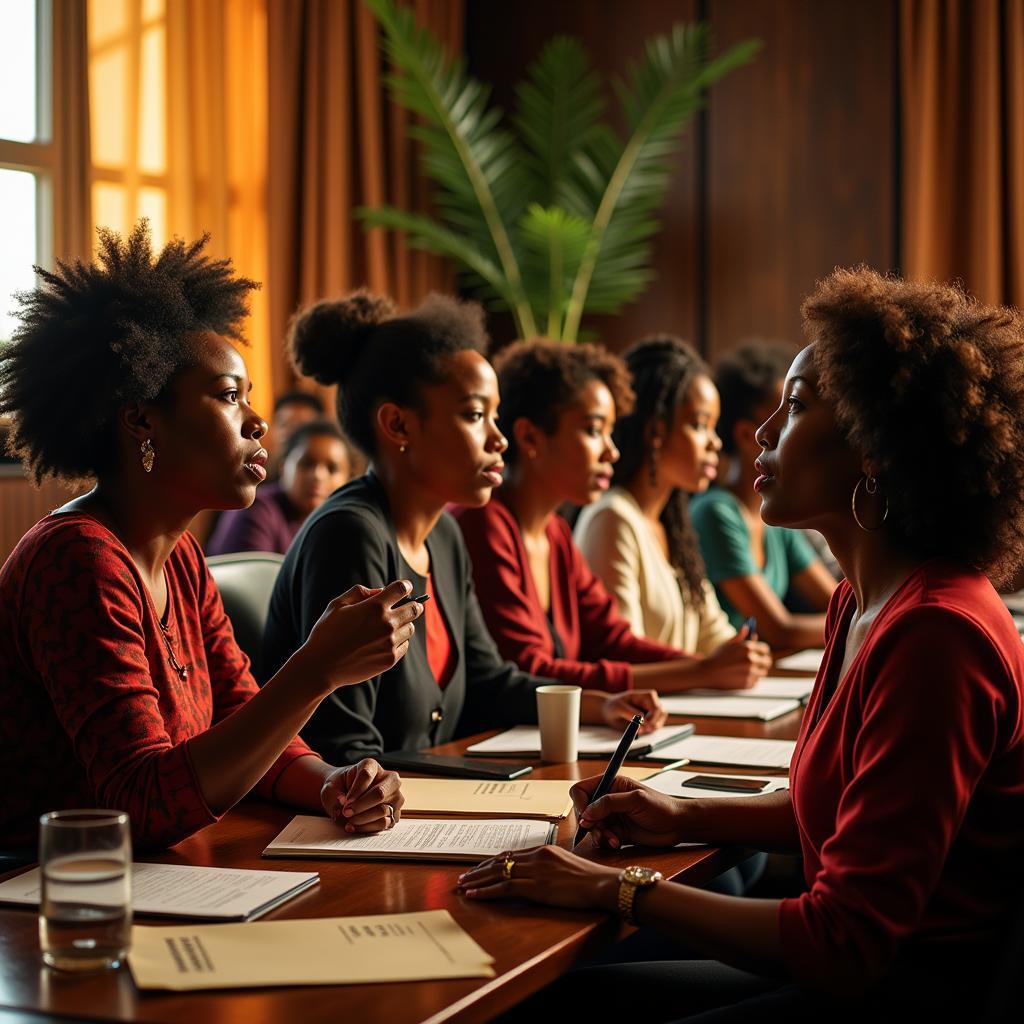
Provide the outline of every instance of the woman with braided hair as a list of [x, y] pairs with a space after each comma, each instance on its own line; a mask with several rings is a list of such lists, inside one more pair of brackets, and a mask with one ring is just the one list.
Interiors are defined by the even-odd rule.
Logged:
[[189, 524], [200, 510], [246, 508], [266, 475], [265, 422], [250, 405], [246, 365], [235, 347], [255, 282], [235, 276], [229, 260], [210, 260], [200, 242], [171, 241], [155, 256], [145, 221], [125, 239], [101, 229], [97, 264], [62, 264], [21, 300], [21, 324], [0, 354], [0, 412], [12, 419], [11, 448], [36, 479], [93, 480], [94, 488], [45, 517], [24, 536], [0, 572], [0, 831], [10, 851], [30, 852], [41, 812], [92, 805], [129, 811], [134, 841], [141, 846], [171, 846], [216, 819], [255, 787], [265, 796], [332, 815], [351, 832], [376, 832], [394, 825], [402, 804], [399, 778], [370, 759], [335, 769], [295, 736], [326, 695], [392, 666], [406, 654], [421, 605], [394, 606], [411, 592], [407, 581], [331, 594], [304, 646], [258, 691]]

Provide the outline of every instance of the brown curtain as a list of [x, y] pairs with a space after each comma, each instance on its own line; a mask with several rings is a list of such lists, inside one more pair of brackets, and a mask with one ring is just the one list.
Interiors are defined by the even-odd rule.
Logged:
[[[288, 319], [299, 306], [318, 298], [338, 295], [361, 285], [392, 296], [403, 307], [415, 302], [431, 289], [451, 289], [453, 272], [438, 258], [406, 248], [399, 237], [379, 231], [367, 234], [352, 215], [356, 206], [386, 203], [421, 211], [428, 203], [428, 190], [418, 170], [414, 144], [407, 136], [408, 114], [389, 100], [382, 78], [383, 65], [375, 20], [360, 0], [268, 0], [270, 129], [269, 208], [270, 259], [269, 264], [270, 329], [275, 353], [273, 370], [276, 392], [286, 389], [293, 380], [282, 345]], [[464, 0], [414, 0], [419, 23], [430, 28], [452, 54], [462, 52]]]
[[984, 301], [1024, 306], [1024, 0], [902, 0], [900, 11], [900, 76], [902, 111], [902, 266], [906, 276], [919, 279], [962, 279], [969, 291]]
[[267, 163], [267, 21], [265, 0], [167, 0], [168, 223], [172, 232], [189, 239], [210, 231], [210, 253], [231, 257], [238, 271], [265, 284], [251, 299], [251, 315], [245, 331], [251, 346], [244, 352], [253, 386], [253, 403], [268, 415], [274, 395], [266, 281], [268, 274], [268, 241], [266, 207]]

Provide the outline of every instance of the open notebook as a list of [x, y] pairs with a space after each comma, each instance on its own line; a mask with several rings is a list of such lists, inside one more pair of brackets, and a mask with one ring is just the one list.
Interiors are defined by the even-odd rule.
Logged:
[[[483, 757], [540, 757], [540, 728], [529, 726], [518, 726], [466, 748], [467, 755]], [[622, 736], [622, 732], [606, 727], [593, 725], [580, 725], [577, 756], [582, 759], [596, 758], [607, 759], [613, 754]], [[689, 724], [667, 726], [639, 736], [630, 747], [629, 757], [641, 757], [666, 744], [672, 743], [694, 732], [694, 726]]]

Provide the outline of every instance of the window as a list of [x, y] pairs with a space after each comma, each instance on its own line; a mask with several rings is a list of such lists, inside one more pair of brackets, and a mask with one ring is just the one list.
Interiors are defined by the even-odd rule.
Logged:
[[53, 256], [53, 180], [55, 165], [52, 100], [52, 25], [50, 0], [4, 0], [3, 30], [0, 34], [0, 219], [5, 233], [0, 251], [0, 341], [8, 339], [17, 321], [11, 314], [14, 304], [12, 293], [34, 286], [33, 264], [51, 265]]

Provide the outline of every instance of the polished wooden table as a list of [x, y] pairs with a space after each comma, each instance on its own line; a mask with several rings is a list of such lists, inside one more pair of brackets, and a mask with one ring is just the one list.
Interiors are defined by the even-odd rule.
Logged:
[[[102, 1020], [242, 1024], [278, 1021], [334, 1021], [339, 1019], [398, 1024], [417, 1022], [486, 1022], [628, 932], [624, 925], [602, 913], [556, 910], [520, 904], [473, 903], [452, 891], [465, 865], [382, 862], [261, 860], [260, 852], [291, 818], [294, 811], [252, 799], [235, 808], [220, 821], [161, 855], [144, 860], [228, 867], [318, 869], [321, 884], [267, 915], [263, 920], [392, 913], [444, 908], [495, 960], [495, 978], [393, 984], [291, 987], [188, 993], [138, 992], [127, 969], [82, 977], [59, 973], [41, 965], [36, 912], [25, 909], [0, 908], [0, 1011], [28, 1011], [56, 1020], [64, 1016]], [[699, 886], [735, 863], [739, 852], [709, 848], [656, 851], [635, 849], [622, 852], [586, 854], [603, 863], [622, 866], [638, 861], [652, 865], [667, 875]], [[801, 714], [794, 712], [771, 723], [693, 718], [699, 733], [794, 738]], [[533, 778], [583, 778], [604, 770], [602, 762], [584, 761], [574, 764], [536, 767]], [[568, 847], [576, 821], [571, 817], [559, 827], [558, 844]], [[472, 739], [435, 748], [437, 753], [460, 755]]]

